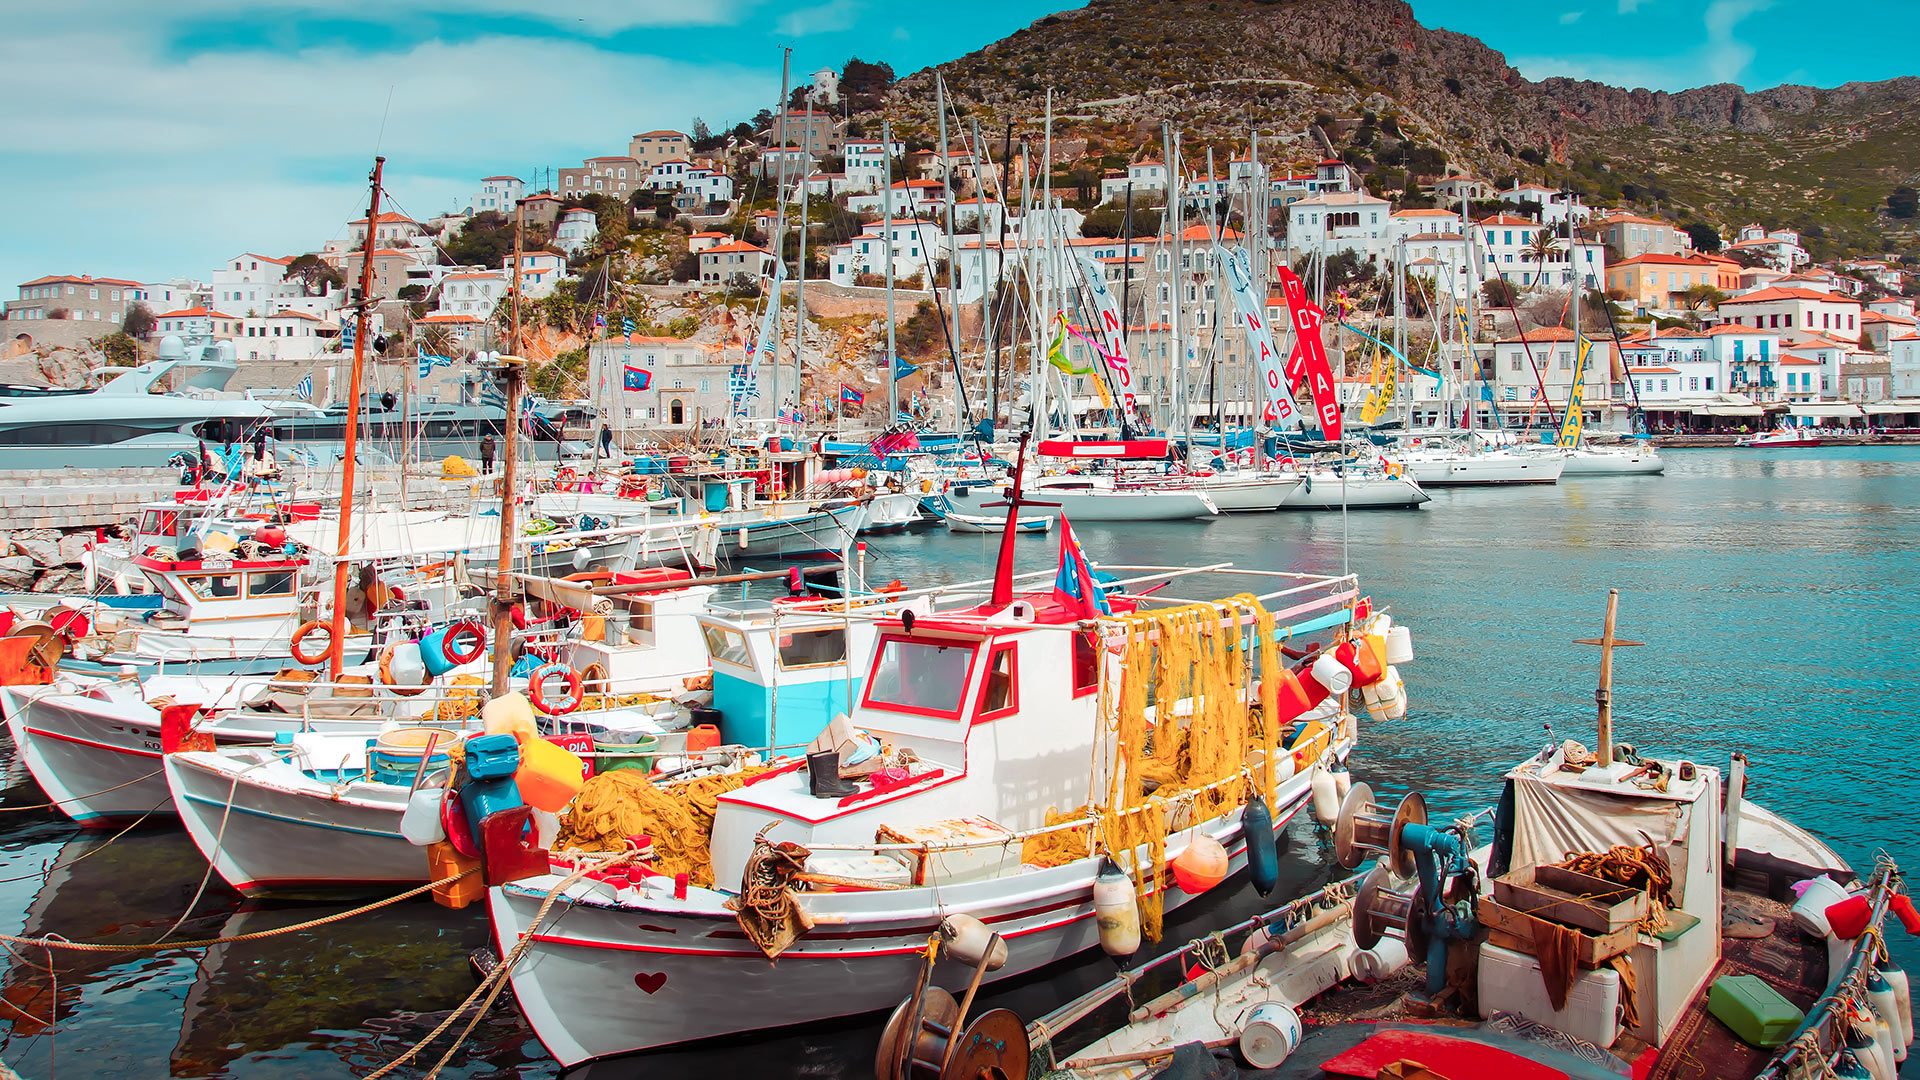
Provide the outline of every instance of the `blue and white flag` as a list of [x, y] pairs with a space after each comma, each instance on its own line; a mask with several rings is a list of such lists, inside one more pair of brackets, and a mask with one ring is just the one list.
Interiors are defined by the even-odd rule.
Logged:
[[313, 376], [309, 373], [296, 385], [295, 392], [302, 400], [311, 400], [313, 389]]
[[622, 326], [625, 339], [630, 342], [635, 332], [636, 327], [633, 321], [630, 317], [622, 316]]
[[1053, 589], [1053, 598], [1078, 613], [1083, 618], [1091, 618], [1098, 614], [1111, 614], [1112, 610], [1105, 592], [1094, 579], [1086, 556], [1066, 517], [1062, 515], [1060, 519], [1061, 531], [1058, 568]]
[[356, 334], [356, 326], [355, 319], [351, 317], [341, 318], [341, 330], [339, 338], [339, 349], [343, 351], [353, 348]]
[[453, 363], [452, 358], [440, 355], [424, 353], [424, 347], [417, 347], [418, 374], [419, 378], [428, 378], [435, 367], [444, 366], [450, 367]]
[[785, 277], [785, 267], [783, 261], [776, 264], [757, 338], [750, 343], [746, 351], [749, 358], [756, 366], [760, 357], [773, 355], [777, 321], [780, 310], [781, 287]]

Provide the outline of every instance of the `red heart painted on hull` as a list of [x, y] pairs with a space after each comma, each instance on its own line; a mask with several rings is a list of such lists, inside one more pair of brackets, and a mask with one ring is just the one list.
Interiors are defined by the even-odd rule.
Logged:
[[667, 974], [663, 972], [640, 972], [635, 975], [634, 980], [637, 986], [650, 995], [660, 990], [667, 983]]

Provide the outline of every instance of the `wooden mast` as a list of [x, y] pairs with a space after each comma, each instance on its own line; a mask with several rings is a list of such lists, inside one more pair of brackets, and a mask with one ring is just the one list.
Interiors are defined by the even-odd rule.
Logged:
[[1597, 707], [1597, 736], [1599, 744], [1596, 748], [1597, 766], [1604, 769], [1613, 763], [1612, 714], [1611, 696], [1613, 651], [1615, 647], [1642, 646], [1644, 642], [1616, 639], [1615, 632], [1619, 592], [1617, 588], [1609, 590], [1602, 638], [1598, 639], [1579, 639], [1575, 644], [1596, 645], [1602, 649], [1599, 682], [1595, 695]]
[[370, 199], [359, 289], [360, 294], [350, 378], [349, 407], [344, 432], [344, 455], [331, 618], [329, 679], [337, 682], [342, 672], [347, 623], [345, 606], [350, 568], [344, 559], [350, 540], [352, 502], [355, 494], [357, 439], [360, 420], [365, 355], [370, 329], [371, 290], [373, 273], [372, 263], [377, 246], [377, 235], [384, 157], [376, 157], [370, 177]]
[[511, 308], [510, 355], [500, 358], [502, 365], [501, 377], [506, 385], [507, 407], [503, 433], [499, 555], [492, 614], [493, 662], [491, 693], [495, 697], [505, 695], [514, 659], [512, 652], [512, 612], [517, 591], [512, 585], [519, 416], [524, 378], [524, 360], [521, 355], [520, 295], [524, 206], [517, 206], [509, 297]]

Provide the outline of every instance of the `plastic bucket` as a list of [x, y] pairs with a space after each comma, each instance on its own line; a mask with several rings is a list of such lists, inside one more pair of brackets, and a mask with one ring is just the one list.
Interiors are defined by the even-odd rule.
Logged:
[[429, 742], [433, 741], [434, 751], [426, 766], [429, 773], [449, 766], [448, 750], [459, 741], [459, 735], [453, 731], [435, 728], [406, 728], [382, 733], [368, 753], [368, 778], [375, 782], [411, 786]]
[[1285, 1003], [1270, 1001], [1255, 1006], [1246, 1014], [1238, 1041], [1240, 1056], [1255, 1069], [1274, 1069], [1281, 1065], [1299, 1044], [1302, 1037], [1302, 1026], [1297, 1012]]
[[1826, 875], [1822, 874], [1807, 881], [1806, 886], [1797, 902], [1792, 905], [1791, 911], [1794, 922], [1802, 931], [1815, 938], [1824, 938], [1832, 931], [1826, 913], [1829, 907], [1846, 899], [1849, 895], [1846, 889]]
[[654, 735], [642, 735], [639, 741], [630, 744], [601, 742], [596, 740], [594, 745], [596, 771], [605, 772], [626, 769], [649, 771], [653, 768], [658, 741]]

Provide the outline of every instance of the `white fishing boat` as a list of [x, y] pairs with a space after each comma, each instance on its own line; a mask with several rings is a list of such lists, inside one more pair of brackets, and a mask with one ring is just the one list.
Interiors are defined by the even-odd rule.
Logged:
[[[1222, 873], [1273, 855], [1273, 832], [1308, 801], [1320, 766], [1347, 756], [1358, 727], [1337, 696], [1313, 698], [1299, 679], [1275, 676], [1255, 688], [1235, 676], [1176, 687], [1172, 659], [1185, 648], [1236, 647], [1230, 670], [1259, 650], [1265, 671], [1279, 671], [1275, 640], [1350, 626], [1358, 599], [1353, 579], [1229, 569], [1116, 568], [1136, 575], [1102, 589], [1071, 540], [1063, 540], [1062, 580], [1072, 592], [1014, 595], [1011, 574], [1012, 535], [1003, 533], [1000, 570], [986, 603], [916, 616], [911, 609], [877, 618], [878, 643], [851, 724], [889, 748], [886, 768], [858, 785], [838, 780], [837, 754], [829, 750], [721, 784], [708, 837], [692, 839], [712, 875], [684, 885], [642, 872], [630, 887], [589, 878], [566, 885], [545, 922], [536, 914], [563, 878], [544, 874], [489, 890], [494, 935], [502, 955], [529, 943], [508, 973], [519, 1005], [548, 1051], [566, 1067], [608, 1055], [883, 1008], [911, 983], [943, 915], [972, 914], [1003, 937], [1009, 957], [990, 979], [1032, 971], [1100, 943], [1094, 892], [1104, 852], [1133, 868], [1141, 902], [1171, 910], [1193, 897], [1162, 877], [1190, 846], [1220, 844]], [[762, 881], [773, 844], [790, 844], [836, 891], [783, 891], [802, 933], [771, 937], [757, 913], [769, 894], [757, 887], [744, 915], [735, 912], [747, 880]], [[1265, 583], [1270, 616], [1241, 600], [1195, 605], [1152, 590], [1210, 570]], [[1150, 799], [1140, 785], [1150, 724], [1172, 758], [1169, 721], [1192, 741], [1191, 759], [1215, 764], [1168, 777]], [[1127, 671], [1145, 681], [1148, 649], [1165, 664], [1158, 707], [1125, 703]], [[1253, 700], [1277, 720], [1254, 767], [1247, 760], [1243, 729]], [[1142, 847], [1123, 839], [1137, 819]], [[959, 966], [946, 960], [937, 973], [951, 979]], [[1262, 823], [1249, 838], [1242, 814]]]
[[1755, 434], [1737, 441], [1736, 446], [1748, 448], [1764, 448], [1819, 447], [1824, 443], [1822, 437], [1815, 433], [1790, 427], [1784, 427], [1776, 430]]
[[[1145, 970], [1136, 969], [1037, 1018], [998, 1062], [1013, 1076], [1032, 1051], [1052, 1054], [1063, 1075], [1089, 1080], [1206, 1074], [1230, 1055], [1279, 1075], [1367, 1075], [1400, 1060], [1404, 1076], [1693, 1076], [1713, 1080], [1778, 1080], [1801, 1075], [1893, 1077], [1912, 1040], [1912, 1009], [1905, 971], [1885, 956], [1881, 927], [1899, 900], [1900, 867], [1885, 853], [1864, 878], [1822, 840], [1747, 799], [1747, 760], [1736, 752], [1726, 772], [1686, 752], [1669, 757], [1596, 755], [1569, 739], [1504, 770], [1499, 807], [1453, 822], [1430, 821], [1420, 794], [1385, 800], [1356, 783], [1334, 825], [1336, 854], [1349, 870], [1373, 860], [1368, 871], [1148, 962], [1146, 969], [1198, 955], [1220, 958], [1153, 999], [1132, 1000]], [[900, 1077], [933, 1046], [883, 1044], [880, 1078]], [[1129, 997], [1125, 1022], [1087, 1037], [1078, 1029], [1123, 995]], [[1603, 660], [1599, 744], [1612, 744], [1609, 664]], [[946, 1010], [941, 1022], [957, 1032], [966, 1019]], [[1611, 607], [1603, 647], [1615, 646]], [[1477, 839], [1490, 817], [1491, 844]]]
[[[964, 514], [954, 511], [948, 511], [944, 519], [949, 531], [955, 533], [1000, 533], [1006, 530], [1008, 519], [1003, 515], [998, 517]], [[1035, 514], [1021, 516], [1014, 524], [1014, 531], [1024, 535], [1046, 535], [1050, 530], [1055, 519], [1042, 515]]]
[[896, 491], [881, 491], [864, 498], [866, 516], [859, 530], [861, 534], [890, 533], [903, 531], [910, 526], [922, 520], [918, 496]]

